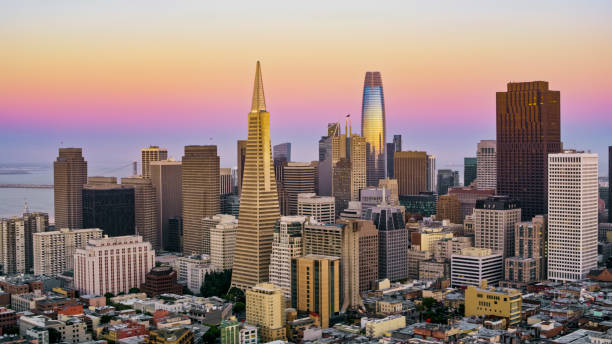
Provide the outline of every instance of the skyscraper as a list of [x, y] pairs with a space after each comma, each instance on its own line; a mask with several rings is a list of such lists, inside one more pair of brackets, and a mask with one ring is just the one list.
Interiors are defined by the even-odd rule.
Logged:
[[315, 180], [316, 168], [311, 163], [299, 162], [288, 162], [283, 168], [283, 188], [286, 193], [288, 202], [288, 210], [287, 215], [297, 215], [298, 203], [298, 195], [302, 193], [315, 193]]
[[475, 247], [482, 248], [489, 248], [495, 253], [501, 254], [504, 258], [509, 257], [514, 255], [514, 234], [515, 224], [520, 222], [521, 218], [521, 209], [517, 201], [505, 196], [492, 196], [484, 200], [477, 200], [473, 215], [474, 220], [475, 242]]
[[195, 254], [210, 253], [204, 250], [204, 243], [202, 240], [202, 218], [209, 216], [214, 216], [220, 212], [220, 201], [219, 190], [220, 176], [219, 157], [217, 154], [217, 147], [213, 145], [206, 146], [185, 146], [185, 154], [182, 160], [183, 232], [183, 252], [188, 255]]
[[89, 177], [87, 184], [83, 186], [82, 194], [83, 214], [83, 228], [101, 228], [107, 236], [113, 236], [134, 235], [136, 223], [135, 220], [135, 190], [134, 186], [117, 184], [117, 177]]
[[[181, 240], [178, 237], [170, 238], [170, 219], [182, 216], [182, 163], [171, 160], [165, 160], [163, 161], [155, 161], [150, 163], [151, 178], [156, 194], [157, 205], [156, 212], [159, 218], [158, 222], [160, 227], [160, 240], [164, 250], [170, 250], [170, 244]], [[173, 246], [171, 250], [177, 250]]]
[[[352, 134], [349, 140], [351, 168], [351, 200], [355, 201], [359, 200], [359, 194], [360, 190], [366, 188], [367, 182], [367, 143], [364, 137]], [[373, 186], [377, 186], [379, 180], [378, 178]], [[379, 179], [385, 179], [383, 177]]]
[[242, 184], [244, 173], [244, 169], [246, 154], [248, 140], [238, 140], [237, 143], [237, 181], [238, 195], [241, 195], [242, 188]]
[[54, 196], [55, 224], [56, 228], [68, 228], [73, 229], [78, 228], [82, 228], [83, 223], [82, 208], [82, 193], [83, 185], [87, 183], [87, 163], [83, 157], [81, 148], [60, 148], [58, 157], [54, 164]]
[[248, 116], [249, 129], [239, 214], [239, 222], [232, 277], [232, 286], [245, 289], [268, 280], [268, 276], [274, 228], [280, 215], [270, 140], [270, 115], [266, 109], [262, 77], [259, 61], [257, 62], [251, 111]]
[[548, 82], [542, 81], [508, 83], [506, 92], [497, 92], [496, 98], [497, 126], [497, 194], [506, 195], [518, 200], [522, 208], [523, 220], [529, 220], [535, 216], [547, 213], [547, 164], [548, 154], [561, 152], [562, 148], [560, 137], [560, 92], [549, 90]]
[[341, 158], [333, 169], [333, 173], [332, 194], [335, 199], [336, 204], [335, 207], [336, 214], [338, 214], [348, 207], [349, 203], [351, 200], [351, 162], [345, 158]]
[[49, 217], [47, 213], [37, 212], [30, 212], [26, 205], [23, 217], [24, 224], [25, 252], [25, 257], [26, 271], [29, 272], [33, 269], [33, 236], [35, 233], [46, 232], [49, 226]]
[[382, 81], [380, 72], [366, 72], [364, 83], [362, 107], [361, 130], [362, 135], [370, 147], [367, 158], [367, 186], [377, 186], [379, 180], [386, 178], [386, 130], [384, 98]]
[[156, 161], [167, 160], [168, 156], [168, 152], [166, 148], [161, 148], [158, 146], [151, 146], [148, 148], [141, 148], [141, 162], [142, 176], [145, 178], [151, 178], [150, 163]]
[[121, 178], [122, 185], [128, 185], [134, 187], [134, 204], [135, 224], [136, 234], [142, 236], [144, 240], [150, 242], [154, 250], [161, 250], [161, 237], [158, 213], [157, 212], [157, 202], [156, 191], [150, 178], [138, 177], [133, 177], [129, 178]]
[[25, 242], [25, 233], [24, 222], [23, 218], [14, 217], [10, 218], [0, 218], [0, 272], [4, 275], [13, 274], [26, 273]]
[[278, 144], [273, 146], [273, 158], [276, 159], [283, 159], [288, 162], [291, 162], [291, 142], [287, 142], [285, 143]]
[[477, 187], [479, 190], [488, 189], [495, 189], [497, 184], [497, 165], [496, 140], [481, 140], [477, 146]]
[[284, 216], [277, 222], [273, 238], [273, 248], [271, 256], [271, 262], [269, 268], [269, 278], [271, 283], [277, 286], [283, 291], [284, 295], [288, 300], [291, 296], [291, 259], [299, 257], [303, 255], [302, 239], [302, 235], [306, 221], [306, 217], [302, 216]]
[[436, 164], [436, 156], [432, 154], [428, 154], [427, 157], [427, 192], [437, 192], [437, 188], [436, 187], [437, 183]]
[[549, 154], [548, 161], [548, 274], [549, 279], [559, 281], [572, 281], [584, 279], [589, 271], [597, 267], [598, 208], [598, 156], [595, 154], [567, 151], [563, 153]]
[[387, 177], [392, 179], [394, 176], [394, 152], [401, 152], [401, 135], [393, 135], [393, 142], [387, 143], [386, 159], [387, 167]]
[[469, 186], [476, 179], [477, 175], [477, 158], [475, 157], [465, 157], [464, 160], [464, 184], [466, 187]]
[[394, 156], [394, 167], [395, 171], [394, 175], [397, 180], [399, 192], [399, 195], [414, 195], [427, 190], [427, 156], [426, 152], [408, 151], [404, 152], [396, 152]]
[[447, 193], [450, 187], [454, 187], [456, 183], [455, 178], [456, 174], [458, 177], [458, 172], [447, 169], [438, 170], [437, 179], [437, 191], [439, 195], [443, 195]]
[[609, 146], [608, 157], [608, 178], [609, 182], [608, 203], [608, 217], [611, 218], [610, 214], [612, 213], [611, 208], [612, 210], [612, 188], [610, 188], [610, 185], [612, 185], [611, 180], [612, 182], [612, 146]]
[[219, 192], [220, 196], [228, 195], [233, 193], [233, 184], [231, 172], [231, 168], [220, 168], [220, 190]]

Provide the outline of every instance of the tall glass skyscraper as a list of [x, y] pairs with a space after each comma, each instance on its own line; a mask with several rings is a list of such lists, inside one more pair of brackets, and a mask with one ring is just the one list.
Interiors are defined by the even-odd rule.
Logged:
[[366, 72], [364, 84], [362, 108], [361, 129], [362, 135], [366, 140], [369, 145], [369, 149], [367, 153], [367, 186], [377, 186], [380, 179], [386, 178], [386, 138], [385, 111], [382, 81], [380, 72]]

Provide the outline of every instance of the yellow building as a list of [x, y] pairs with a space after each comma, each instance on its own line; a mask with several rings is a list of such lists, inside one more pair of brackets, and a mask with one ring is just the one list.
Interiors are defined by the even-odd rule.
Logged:
[[510, 325], [519, 323], [521, 319], [522, 303], [522, 295], [518, 290], [505, 288], [487, 288], [486, 282], [482, 282], [480, 287], [468, 286], [465, 292], [465, 316], [494, 316], [507, 318]]
[[401, 300], [391, 299], [387, 300], [383, 299], [384, 300], [376, 300], [376, 314], [387, 315], [398, 314], [403, 311], [403, 303]]
[[283, 321], [283, 293], [281, 289], [274, 285], [269, 283], [261, 283], [246, 291], [246, 323], [259, 327], [259, 336], [262, 342], [265, 342], [285, 339], [285, 331]]
[[437, 242], [443, 239], [453, 239], [453, 233], [444, 231], [443, 227], [426, 227], [421, 229], [420, 238], [420, 244], [421, 242], [420, 249], [423, 251], [433, 251], [434, 248]]
[[302, 257], [292, 259], [292, 307], [296, 309], [300, 312], [312, 312], [317, 313], [320, 317], [320, 326], [323, 328], [329, 328], [329, 318], [340, 311], [340, 260], [338, 257], [318, 255], [307, 255]]
[[362, 323], [364, 324], [366, 336], [370, 337], [375, 338], [383, 336], [387, 332], [388, 332], [406, 327], [406, 320], [404, 316], [400, 315], [392, 315], [382, 319], [362, 319]]

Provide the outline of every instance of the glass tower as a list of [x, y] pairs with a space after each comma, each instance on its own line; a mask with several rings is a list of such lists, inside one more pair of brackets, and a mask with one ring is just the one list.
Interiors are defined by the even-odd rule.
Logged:
[[382, 81], [380, 72], [366, 72], [364, 83], [362, 108], [361, 129], [362, 135], [366, 140], [369, 145], [369, 149], [367, 153], [367, 186], [377, 186], [379, 180], [386, 178], [386, 138], [385, 115], [384, 101]]

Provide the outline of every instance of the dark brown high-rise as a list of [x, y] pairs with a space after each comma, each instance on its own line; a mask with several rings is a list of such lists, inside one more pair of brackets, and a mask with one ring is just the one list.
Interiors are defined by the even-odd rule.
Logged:
[[54, 196], [55, 218], [55, 227], [58, 229], [66, 228], [75, 229], [79, 229], [83, 227], [82, 204], [82, 193], [83, 185], [87, 183], [87, 163], [83, 157], [81, 148], [59, 148], [59, 155], [54, 163]]
[[542, 81], [509, 83], [507, 92], [497, 92], [496, 98], [497, 136], [497, 195], [507, 195], [519, 201], [522, 211], [522, 217], [525, 221], [537, 215], [547, 214], [547, 170], [548, 154], [561, 152], [562, 148], [560, 137], [560, 92], [549, 90], [548, 82]]
[[394, 176], [398, 183], [398, 189], [399, 195], [416, 195], [427, 190], [427, 152], [409, 151], [402, 152], [394, 152]]

